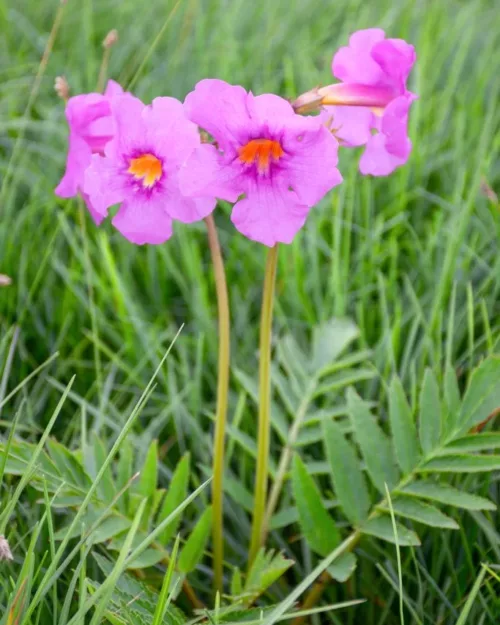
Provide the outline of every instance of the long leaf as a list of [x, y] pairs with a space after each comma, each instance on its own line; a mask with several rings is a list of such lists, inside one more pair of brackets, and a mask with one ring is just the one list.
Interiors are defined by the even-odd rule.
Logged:
[[421, 523], [433, 527], [439, 527], [449, 529], [458, 529], [458, 525], [454, 519], [444, 514], [432, 505], [426, 504], [416, 499], [407, 497], [403, 498], [398, 498], [392, 501], [393, 509], [395, 514]]
[[445, 472], [454, 472], [458, 473], [495, 471], [500, 469], [500, 455], [479, 455], [464, 454], [460, 455], [436, 457], [424, 464], [420, 471]]
[[367, 517], [370, 506], [370, 499], [365, 479], [360, 466], [360, 462], [355, 452], [336, 422], [332, 421], [325, 421], [323, 425], [324, 439], [326, 453], [330, 466], [330, 474], [335, 493], [342, 509], [347, 518], [354, 524], [361, 522]]
[[436, 447], [441, 437], [442, 415], [439, 391], [436, 379], [431, 369], [427, 369], [425, 373], [420, 398], [419, 427], [419, 434], [421, 444], [424, 454], [427, 454]]
[[415, 467], [418, 462], [419, 456], [419, 449], [415, 425], [411, 411], [399, 378], [393, 377], [389, 391], [389, 414], [396, 455], [399, 465], [404, 473], [409, 473]]
[[500, 432], [486, 432], [482, 433], [479, 433], [457, 439], [453, 441], [439, 452], [443, 454], [465, 452], [481, 451], [500, 448]]
[[[385, 516], [377, 516], [365, 522], [360, 528], [361, 532], [381, 539], [389, 542], [395, 544], [396, 540], [391, 519]], [[420, 541], [416, 533], [397, 523], [398, 544], [402, 546], [420, 546]]]
[[471, 380], [463, 401], [460, 413], [459, 424], [462, 430], [466, 431], [487, 418], [492, 412], [500, 407], [500, 357], [490, 356], [476, 369], [472, 375]]
[[409, 484], [400, 492], [413, 496], [424, 499], [438, 502], [460, 508], [472, 510], [495, 510], [496, 506], [493, 502], [480, 496], [464, 492], [450, 486], [438, 483], [420, 480]]
[[380, 427], [366, 404], [352, 388], [347, 391], [347, 399], [349, 411], [357, 440], [366, 463], [368, 473], [376, 488], [384, 495], [386, 483], [390, 489], [394, 487], [398, 480], [398, 473], [394, 460], [392, 447], [387, 437]]
[[320, 555], [324, 556], [333, 550], [340, 543], [340, 534], [333, 519], [325, 509], [321, 499], [320, 493], [313, 479], [309, 474], [306, 467], [298, 455], [295, 454], [292, 471], [292, 488], [299, 515], [299, 523], [305, 538], [311, 549]]
[[[186, 497], [188, 486], [190, 470], [190, 454], [186, 453], [177, 465], [168, 488], [166, 496], [158, 516], [158, 521], [160, 522], [167, 518], [184, 500]], [[159, 540], [165, 546], [176, 532], [180, 522], [180, 518], [176, 518], [176, 520], [166, 527], [160, 535]]]
[[208, 506], [199, 519], [193, 531], [189, 537], [180, 553], [178, 561], [178, 570], [186, 574], [194, 570], [201, 560], [202, 560], [211, 531], [213, 515], [211, 506]]

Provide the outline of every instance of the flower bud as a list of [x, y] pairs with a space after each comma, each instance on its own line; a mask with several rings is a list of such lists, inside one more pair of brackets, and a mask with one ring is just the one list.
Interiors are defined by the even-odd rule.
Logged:
[[6, 560], [7, 561], [11, 561], [14, 559], [8, 543], [8, 542], [3, 535], [0, 535], [0, 561]]
[[111, 48], [118, 40], [118, 31], [115, 29], [110, 30], [103, 41], [103, 46], [106, 50], [107, 49]]
[[55, 80], [54, 88], [57, 94], [61, 99], [66, 100], [69, 98], [69, 85], [67, 81], [64, 76], [58, 76]]

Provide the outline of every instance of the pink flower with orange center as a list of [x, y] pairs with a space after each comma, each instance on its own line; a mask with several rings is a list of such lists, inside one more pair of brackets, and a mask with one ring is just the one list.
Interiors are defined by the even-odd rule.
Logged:
[[107, 216], [110, 207], [119, 203], [119, 208], [111, 223], [130, 241], [137, 244], [160, 244], [171, 237], [173, 220], [189, 223], [202, 219], [212, 212], [215, 206], [215, 197], [192, 198], [184, 196], [179, 189], [179, 171], [188, 157], [200, 144], [200, 136], [196, 125], [187, 119], [182, 105], [178, 100], [168, 97], [157, 97], [148, 107], [129, 93], [113, 100], [111, 108], [116, 127], [115, 137], [105, 146], [104, 154], [95, 154], [85, 174], [83, 188], [100, 218]]
[[337, 168], [337, 141], [318, 119], [297, 115], [287, 101], [275, 95], [268, 94], [256, 96], [240, 87], [218, 80], [207, 79], [201, 81], [185, 100], [186, 115], [212, 136], [217, 144], [203, 144], [195, 150], [182, 169], [180, 176], [181, 190], [188, 195], [200, 198], [213, 196], [235, 203], [231, 218], [237, 229], [249, 238], [271, 247], [279, 242], [290, 243], [304, 223], [311, 208], [332, 188], [341, 182], [342, 178]]

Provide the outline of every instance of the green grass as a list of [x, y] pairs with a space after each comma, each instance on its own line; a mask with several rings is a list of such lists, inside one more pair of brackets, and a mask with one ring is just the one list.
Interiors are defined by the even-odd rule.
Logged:
[[[390, 376], [397, 372], [413, 407], [417, 405], [426, 367], [432, 368], [440, 381], [446, 364], [456, 369], [461, 390], [466, 387], [472, 370], [486, 355], [500, 352], [500, 205], [486, 196], [483, 183], [500, 190], [500, 15], [493, 1], [361, 0], [230, 0], [156, 0], [143, 4], [129, 0], [67, 0], [59, 33], [35, 98], [29, 96], [59, 2], [0, 1], [0, 273], [10, 275], [14, 284], [0, 289], [0, 440], [6, 445], [13, 420], [17, 418], [16, 440], [38, 442], [72, 376], [76, 376], [50, 435], [83, 458], [93, 478], [132, 413], [129, 438], [135, 470], [142, 465], [152, 440], [159, 439], [158, 484], [167, 489], [180, 458], [191, 453], [190, 494], [210, 476], [217, 348], [215, 292], [204, 225], [175, 225], [175, 237], [161, 247], [134, 247], [107, 224], [97, 230], [75, 201], [61, 201], [52, 193], [63, 172], [67, 132], [62, 104], [52, 91], [55, 76], [65, 74], [73, 94], [94, 90], [99, 71], [102, 40], [110, 28], [117, 28], [121, 39], [112, 51], [109, 75], [126, 85], [136, 76], [134, 91], [147, 102], [159, 94], [183, 98], [201, 77], [218, 77], [260, 92], [272, 91], [290, 98], [330, 79], [330, 58], [353, 30], [376, 25], [415, 44], [418, 56], [412, 87], [419, 95], [410, 123], [414, 149], [409, 164], [387, 179], [362, 179], [357, 172], [358, 153], [342, 153], [344, 183], [315, 208], [294, 244], [280, 249], [275, 320], [276, 345], [288, 336], [307, 346], [317, 326], [333, 317], [349, 317], [360, 329], [355, 354], [366, 350], [358, 366], [371, 373], [353, 380], [361, 397], [374, 403], [385, 421]], [[498, 568], [500, 557], [499, 515], [494, 512], [452, 512], [461, 529], [451, 532], [421, 527], [422, 548], [400, 549], [405, 624], [496, 624], [500, 618]], [[226, 262], [232, 314], [232, 366], [225, 530], [228, 581], [234, 566], [245, 569], [255, 462], [256, 406], [251, 395], [257, 369], [258, 321], [266, 249], [241, 237], [230, 224], [228, 207], [220, 206], [215, 215]], [[0, 622], [18, 583], [20, 603], [26, 608], [50, 568], [61, 545], [61, 530], [75, 519], [75, 508], [51, 505], [54, 490], [36, 491], [30, 485], [13, 501], [20, 478], [7, 472], [0, 488], [0, 516], [10, 502], [16, 503], [4, 531], [16, 558], [13, 564], [0, 563]], [[18, 624], [83, 624], [83, 617], [72, 620], [94, 591], [107, 599], [88, 618], [98, 618], [126, 561], [125, 542], [114, 551], [79, 540], [80, 526], [63, 554], [75, 553], [29, 617]], [[380, 625], [400, 624], [398, 565], [395, 546], [365, 538], [357, 545], [358, 568], [347, 584], [329, 583], [322, 600], [325, 605], [366, 598], [366, 602], [316, 617], [317, 622]], [[292, 521], [271, 533], [268, 543], [296, 562], [256, 603], [267, 606], [288, 597], [320, 560], [306, 544], [292, 511]], [[452, 483], [500, 503], [498, 476], [493, 473], [451, 478]], [[212, 608], [210, 558], [207, 554], [187, 578], [197, 594]], [[203, 489], [182, 514], [180, 548], [209, 502], [208, 490]], [[271, 470], [276, 467], [291, 419], [285, 410], [274, 412]], [[345, 412], [343, 384], [315, 402], [315, 409]], [[106, 473], [96, 489], [103, 505], [110, 503], [121, 481]], [[318, 439], [296, 448], [307, 463], [325, 461]], [[139, 411], [132, 412], [182, 325], [182, 330]], [[164, 561], [147, 570], [147, 579], [159, 594], [168, 564]], [[60, 354], [4, 404], [2, 399], [56, 351]], [[130, 542], [148, 534], [147, 508], [129, 531]], [[327, 501], [332, 499], [331, 486], [322, 472], [315, 476]], [[294, 507], [289, 482], [285, 480], [281, 511]], [[106, 576], [93, 554], [114, 556]], [[146, 494], [144, 482], [125, 491], [124, 497]], [[185, 591], [173, 603], [189, 612]], [[294, 366], [284, 374], [293, 381]], [[105, 513], [93, 499], [94, 512]]]

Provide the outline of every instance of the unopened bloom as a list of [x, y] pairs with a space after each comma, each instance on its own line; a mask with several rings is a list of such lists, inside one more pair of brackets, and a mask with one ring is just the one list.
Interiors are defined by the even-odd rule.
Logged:
[[161, 244], [172, 235], [172, 219], [187, 223], [202, 219], [212, 212], [215, 206], [214, 196], [196, 199], [184, 197], [179, 190], [178, 171], [189, 156], [201, 143], [197, 127], [186, 118], [182, 104], [178, 100], [168, 97], [157, 97], [149, 107], [128, 93], [111, 101], [111, 110], [116, 126], [116, 136], [104, 147], [104, 155], [94, 153], [90, 167], [85, 171], [84, 190], [101, 220], [107, 215], [110, 206], [122, 204], [111, 222], [129, 240], [137, 244]]
[[185, 109], [188, 117], [211, 135], [217, 144], [203, 144], [191, 155], [181, 173], [181, 186], [184, 192], [195, 197], [213, 196], [235, 203], [232, 213], [232, 220], [237, 229], [249, 238], [270, 246], [279, 242], [290, 243], [297, 232], [304, 224], [310, 209], [333, 187], [343, 181], [337, 167], [338, 142], [317, 118], [298, 116], [289, 103], [280, 97], [268, 94], [255, 96], [238, 86], [234, 86], [220, 80], [207, 79], [200, 82], [186, 98]]
[[[111, 80], [108, 83], [104, 94], [96, 93], [81, 94], [71, 97], [68, 101], [66, 107], [66, 116], [69, 127], [69, 146], [65, 174], [54, 191], [59, 197], [68, 198], [76, 196], [82, 190], [85, 169], [91, 164], [92, 154], [103, 153], [106, 144], [113, 138], [115, 130], [111, 110], [111, 102], [114, 97], [122, 94], [123, 90], [119, 84]], [[94, 220], [98, 225], [104, 218], [95, 211], [88, 197], [83, 194], [85, 201]]]
[[11, 561], [14, 559], [8, 542], [3, 535], [0, 535], [0, 561], [4, 560]]
[[400, 39], [386, 39], [384, 31], [377, 28], [357, 31], [349, 38], [349, 46], [341, 48], [334, 56], [332, 64], [333, 75], [343, 83], [323, 88], [323, 103], [333, 106], [325, 106], [321, 118], [328, 123], [334, 133], [344, 145], [350, 147], [367, 145], [359, 163], [361, 173], [379, 176], [387, 175], [406, 162], [413, 147], [407, 133], [408, 115], [411, 104], [416, 97], [405, 85], [416, 58], [413, 46]]

